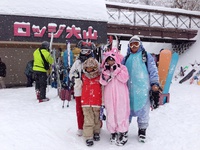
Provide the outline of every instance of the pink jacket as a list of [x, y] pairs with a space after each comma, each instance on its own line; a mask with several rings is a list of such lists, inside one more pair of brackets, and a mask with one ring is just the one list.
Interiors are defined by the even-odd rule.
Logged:
[[110, 56], [114, 58], [116, 61], [116, 57], [115, 53], [109, 52], [104, 56], [106, 56], [103, 63], [102, 64], [103, 68], [102, 69], [102, 73], [100, 79], [100, 83], [104, 86], [103, 97], [107, 115], [107, 128], [111, 133], [118, 132], [124, 132], [128, 131], [129, 124], [130, 106], [129, 94], [127, 84], [129, 77], [127, 69], [124, 65], [118, 63], [114, 64], [116, 67], [115, 71], [111, 66], [110, 70], [106, 70], [105, 66], [105, 62], [106, 58]]

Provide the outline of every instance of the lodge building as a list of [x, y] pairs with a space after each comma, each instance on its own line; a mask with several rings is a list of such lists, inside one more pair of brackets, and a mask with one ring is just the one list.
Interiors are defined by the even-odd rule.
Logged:
[[59, 49], [57, 48], [62, 48], [63, 52], [66, 48], [66, 40], [70, 41], [71, 45], [71, 51], [75, 48], [77, 43], [81, 40], [85, 40], [89, 39], [97, 45], [100, 44], [106, 43], [107, 37], [107, 21], [90, 20], [68, 19], [61, 18], [32, 16], [18, 15], [0, 14], [0, 56], [2, 60], [7, 66], [7, 74], [5, 80], [6, 87], [22, 86], [26, 85], [26, 77], [24, 73], [27, 62], [33, 59], [33, 53], [36, 48], [40, 47], [42, 41], [50, 41], [52, 32], [54, 36], [52, 48]]

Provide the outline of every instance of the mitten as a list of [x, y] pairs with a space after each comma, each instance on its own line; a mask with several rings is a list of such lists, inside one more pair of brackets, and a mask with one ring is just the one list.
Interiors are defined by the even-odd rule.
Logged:
[[112, 66], [113, 70], [116, 70], [117, 66], [116, 64]]
[[110, 66], [109, 65], [105, 65], [105, 70], [110, 70]]
[[150, 90], [150, 98], [151, 106], [154, 110], [155, 109], [159, 107], [159, 100], [160, 96], [159, 93], [161, 92], [157, 91]]

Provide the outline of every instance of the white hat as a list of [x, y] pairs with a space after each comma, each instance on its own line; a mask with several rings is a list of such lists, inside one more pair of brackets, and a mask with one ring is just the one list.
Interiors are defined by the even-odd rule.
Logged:
[[139, 42], [140, 40], [140, 38], [136, 35], [135, 35], [131, 37], [129, 41], [129, 44], [133, 42]]

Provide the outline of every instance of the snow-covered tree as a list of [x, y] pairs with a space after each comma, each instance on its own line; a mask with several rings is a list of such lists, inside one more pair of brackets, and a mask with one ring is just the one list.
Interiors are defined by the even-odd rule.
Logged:
[[200, 0], [107, 0], [105, 1], [118, 2], [125, 3], [136, 4], [140, 4], [156, 6], [161, 6], [173, 8], [178, 8], [183, 9], [196, 11], [200, 11], [200, 2], [199, 2]]

